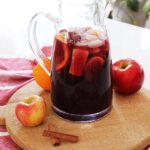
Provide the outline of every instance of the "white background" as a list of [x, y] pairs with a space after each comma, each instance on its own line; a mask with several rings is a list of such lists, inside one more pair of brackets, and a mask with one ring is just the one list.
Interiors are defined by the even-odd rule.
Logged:
[[3, 57], [13, 57], [17, 56], [26, 57], [30, 57], [32, 54], [28, 45], [27, 33], [29, 21], [34, 14], [38, 12], [50, 12], [55, 13], [57, 9], [57, 1], [55, 0], [0, 0], [0, 56]]

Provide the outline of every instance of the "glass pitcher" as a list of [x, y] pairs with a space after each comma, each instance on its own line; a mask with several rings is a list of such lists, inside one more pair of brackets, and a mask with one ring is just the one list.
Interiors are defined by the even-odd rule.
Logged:
[[[105, 115], [111, 110], [112, 104], [112, 86], [111, 67], [112, 63], [110, 55], [110, 50], [109, 41], [104, 23], [105, 11], [108, 2], [110, 1], [104, 0], [59, 0], [59, 11], [60, 15], [58, 18], [46, 13], [37, 13], [31, 20], [29, 27], [29, 43], [33, 51], [38, 62], [43, 68], [51, 78], [51, 98], [53, 111], [59, 116], [66, 119], [74, 121], [87, 122], [95, 121]], [[45, 67], [42, 60], [46, 57], [42, 52], [39, 45], [37, 41], [36, 32], [36, 27], [39, 20], [44, 17], [49, 19], [54, 26], [55, 34], [53, 40], [51, 60], [52, 58], [51, 71], [50, 73]]]

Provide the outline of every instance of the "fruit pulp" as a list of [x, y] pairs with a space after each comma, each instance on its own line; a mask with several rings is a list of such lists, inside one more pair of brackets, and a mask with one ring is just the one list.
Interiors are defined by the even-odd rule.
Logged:
[[107, 36], [100, 32], [89, 27], [84, 28], [72, 28], [59, 31], [55, 38], [54, 43], [53, 49], [52, 64], [52, 84], [51, 95], [53, 106], [55, 112], [62, 117], [70, 120], [79, 121], [90, 121], [95, 120], [106, 114], [110, 110], [112, 102], [112, 85], [111, 68], [112, 64], [110, 56], [109, 47], [109, 42]]

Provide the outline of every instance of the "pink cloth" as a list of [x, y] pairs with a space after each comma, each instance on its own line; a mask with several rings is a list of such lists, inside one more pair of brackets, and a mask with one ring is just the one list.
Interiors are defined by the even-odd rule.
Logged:
[[0, 150], [22, 150], [19, 146], [14, 143], [9, 136], [0, 136]]
[[[35, 61], [19, 58], [6, 59], [2, 58], [0, 60], [0, 105], [5, 105], [12, 94], [17, 90], [26, 84], [32, 81], [32, 70], [36, 63], [35, 62]], [[9, 136], [0, 136], [0, 150], [21, 150], [10, 138]], [[6, 132], [6, 130], [5, 126], [0, 126], [0, 132]]]
[[[8, 101], [8, 100], [13, 93], [21, 87], [28, 83], [32, 81], [32, 70], [36, 63], [36, 61], [29, 60], [21, 58], [9, 59], [5, 58], [1, 58], [0, 61], [0, 105], [5, 105]], [[50, 52], [51, 47], [47, 46], [46, 46], [42, 48], [42, 50], [46, 57], [50, 56], [51, 50]]]
[[4, 126], [0, 126], [0, 132], [6, 132], [6, 127]]
[[13, 93], [18, 89], [32, 80], [32, 69], [35, 65], [35, 62], [30, 60], [20, 58], [17, 58], [13, 59], [0, 59], [0, 105], [5, 105], [8, 101], [8, 100]]
[[[36, 65], [36, 61], [29, 60], [22, 58], [0, 58], [0, 105], [5, 105], [8, 101], [12, 94], [18, 90], [20, 88], [33, 80], [32, 75], [32, 70], [35, 65]], [[0, 136], [0, 150], [23, 150], [13, 142], [9, 136]], [[43, 53], [47, 56], [50, 56], [50, 47], [47, 46], [42, 48]], [[6, 132], [6, 130], [5, 126], [0, 126], [0, 132]]]

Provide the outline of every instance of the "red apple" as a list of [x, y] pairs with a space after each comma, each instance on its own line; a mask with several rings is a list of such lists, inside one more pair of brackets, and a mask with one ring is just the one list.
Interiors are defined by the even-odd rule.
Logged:
[[139, 90], [142, 86], [144, 79], [144, 71], [141, 65], [138, 64], [135, 60], [131, 59], [123, 59], [116, 61], [112, 66], [112, 73], [113, 79], [114, 89], [117, 93], [124, 94], [131, 94]]
[[46, 114], [46, 106], [45, 102], [43, 98], [37, 95], [32, 95], [34, 96], [24, 98], [23, 101], [19, 102], [16, 106], [15, 110], [16, 116], [18, 119], [24, 126], [31, 127], [37, 126], [43, 122], [45, 118]]

